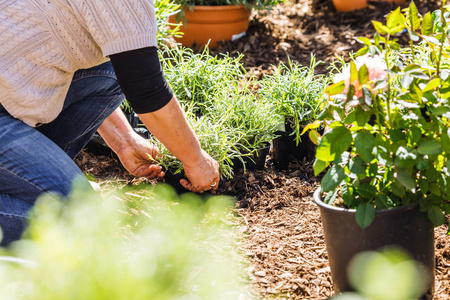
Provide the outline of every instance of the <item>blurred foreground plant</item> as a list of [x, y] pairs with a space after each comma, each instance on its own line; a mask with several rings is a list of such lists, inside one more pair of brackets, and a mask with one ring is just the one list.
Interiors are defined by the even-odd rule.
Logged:
[[360, 253], [353, 258], [349, 266], [349, 278], [356, 291], [355, 293], [347, 292], [332, 298], [334, 300], [409, 300], [420, 299], [425, 293], [427, 289], [426, 275], [422, 266], [415, 261], [403, 250], [399, 248], [388, 248], [379, 252], [373, 251], [368, 251]]
[[[192, 193], [178, 198], [171, 188], [163, 185], [153, 188], [144, 187], [102, 198], [92, 191], [77, 189], [66, 203], [52, 196], [45, 196], [38, 201], [25, 239], [16, 242], [8, 249], [2, 249], [2, 255], [14, 258], [7, 261], [0, 260], [0, 291], [2, 300], [16, 299], [50, 300], [71, 299], [95, 300], [106, 299], [243, 299], [247, 299], [241, 265], [236, 250], [237, 234], [229, 223], [233, 221], [230, 199], [223, 197], [212, 197], [205, 202]], [[24, 259], [33, 263], [29, 264], [10, 262], [15, 260]], [[135, 203], [129, 199], [131, 195], [140, 200]]]

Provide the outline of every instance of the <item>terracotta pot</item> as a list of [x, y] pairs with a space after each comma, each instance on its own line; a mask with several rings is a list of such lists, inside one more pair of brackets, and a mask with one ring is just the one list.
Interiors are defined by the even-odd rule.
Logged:
[[[366, 8], [368, 5], [367, 0], [333, 0], [333, 3], [337, 11], [339, 11], [343, 12]], [[387, 2], [394, 2], [398, 4], [402, 4], [406, 1], [404, 0], [374, 0], [372, 1]]]
[[[248, 27], [251, 10], [246, 8], [242, 5], [218, 6], [200, 6], [196, 5], [192, 11], [188, 9], [184, 10], [185, 19], [181, 17], [180, 20], [183, 24], [179, 30], [185, 34], [180, 38], [176, 38], [176, 41], [187, 47], [191, 47], [194, 43], [203, 46], [209, 42], [209, 48], [213, 48], [217, 46], [217, 42], [222, 41], [234, 40], [244, 35]], [[169, 17], [169, 23], [178, 23], [176, 15]]]

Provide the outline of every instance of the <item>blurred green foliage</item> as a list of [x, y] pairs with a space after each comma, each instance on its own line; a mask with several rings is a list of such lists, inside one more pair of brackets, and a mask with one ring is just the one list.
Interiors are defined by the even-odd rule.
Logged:
[[412, 259], [403, 249], [397, 248], [388, 248], [379, 252], [373, 251], [362, 252], [353, 258], [349, 266], [349, 279], [357, 292], [353, 293], [348, 292], [331, 299], [335, 300], [411, 300], [421, 298], [426, 292], [428, 282], [423, 267], [417, 262]]
[[31, 222], [24, 239], [14, 243], [7, 249], [2, 249], [0, 259], [0, 292], [2, 300], [16, 299], [50, 300], [73, 299], [93, 300], [108, 299], [250, 299], [246, 289], [246, 279], [243, 275], [243, 265], [237, 251], [239, 236], [233, 226], [232, 200], [226, 197], [216, 196], [203, 201], [195, 194], [186, 194], [179, 198], [170, 187], [163, 185], [152, 187], [141, 186], [133, 190], [126, 189], [102, 196], [88, 189], [76, 188], [68, 200], [64, 201], [49, 195], [40, 198], [32, 214]]

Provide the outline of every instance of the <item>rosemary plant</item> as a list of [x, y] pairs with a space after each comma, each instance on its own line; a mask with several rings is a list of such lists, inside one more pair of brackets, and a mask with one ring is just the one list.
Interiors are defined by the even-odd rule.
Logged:
[[260, 97], [271, 103], [275, 106], [275, 112], [280, 115], [285, 117], [286, 124], [292, 128], [295, 139], [297, 143], [301, 141], [301, 133], [304, 126], [319, 115], [325, 104], [325, 95], [323, 92], [329, 83], [329, 79], [325, 76], [321, 75], [315, 75], [314, 71], [318, 64], [319, 64], [312, 55], [310, 66], [303, 66], [289, 61], [288, 65], [281, 63], [272, 75], [267, 75], [259, 82], [260, 88], [258, 92]]

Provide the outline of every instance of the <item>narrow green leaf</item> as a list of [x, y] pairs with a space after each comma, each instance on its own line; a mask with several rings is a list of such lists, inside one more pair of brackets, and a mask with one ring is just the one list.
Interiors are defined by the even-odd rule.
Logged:
[[358, 71], [356, 65], [353, 60], [350, 63], [350, 82], [354, 82], [358, 77]]
[[359, 225], [364, 229], [368, 227], [373, 221], [375, 217], [375, 209], [373, 205], [366, 203], [362, 203], [357, 207], [356, 214], [356, 220]]

